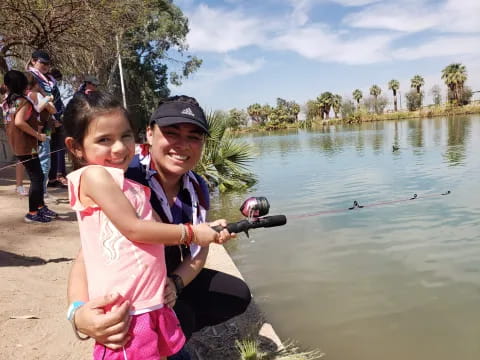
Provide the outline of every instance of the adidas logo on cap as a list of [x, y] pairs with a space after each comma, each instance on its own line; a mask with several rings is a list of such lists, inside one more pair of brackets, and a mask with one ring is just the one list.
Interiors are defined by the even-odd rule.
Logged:
[[182, 114], [192, 116], [190, 117], [195, 117], [194, 113], [193, 112], [190, 107], [188, 107], [181, 111]]

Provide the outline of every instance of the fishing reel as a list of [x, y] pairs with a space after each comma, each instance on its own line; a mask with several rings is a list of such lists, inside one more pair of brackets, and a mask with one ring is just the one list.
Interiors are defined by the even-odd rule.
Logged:
[[[240, 212], [247, 218], [236, 222], [227, 224], [226, 228], [232, 233], [236, 233], [245, 232], [248, 238], [249, 236], [248, 230], [252, 228], [269, 227], [274, 227], [284, 225], [287, 221], [285, 215], [263, 216], [268, 214], [270, 207], [268, 200], [264, 197], [251, 197], [244, 201], [244, 202], [240, 208]], [[220, 226], [216, 226], [212, 228], [217, 231], [221, 231], [224, 227]]]

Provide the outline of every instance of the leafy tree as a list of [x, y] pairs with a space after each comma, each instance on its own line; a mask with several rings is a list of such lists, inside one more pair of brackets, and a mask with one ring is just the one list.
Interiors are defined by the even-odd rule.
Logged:
[[422, 99], [423, 95], [424, 94], [420, 93], [413, 89], [406, 93], [407, 110], [408, 109], [410, 111], [414, 111], [419, 109], [422, 105]]
[[317, 118], [322, 118], [323, 112], [323, 110], [318, 100], [308, 100], [306, 104], [306, 118], [309, 122]]
[[257, 123], [261, 123], [263, 119], [261, 115], [262, 115], [262, 107], [260, 104], [256, 103], [255, 104], [249, 105], [247, 109], [247, 112], [248, 114], [251, 118], [253, 122]]
[[248, 170], [248, 165], [253, 159], [253, 148], [249, 144], [240, 142], [235, 139], [228, 130], [228, 123], [225, 118], [221, 113], [216, 112], [208, 114], [207, 118], [210, 128], [210, 132], [211, 136], [206, 140], [202, 157], [195, 170], [206, 179], [211, 189], [218, 188], [220, 192], [239, 190], [245, 189], [254, 185], [257, 181], [255, 175]]
[[373, 113], [379, 114], [383, 113], [385, 108], [388, 103], [388, 99], [384, 96], [380, 96], [374, 97], [375, 96], [371, 96], [365, 99], [364, 100], [364, 105], [368, 112]]
[[348, 118], [354, 115], [355, 111], [355, 103], [350, 99], [346, 99], [342, 101], [341, 110], [343, 120], [344, 119]]
[[260, 117], [262, 118], [262, 122], [263, 124], [267, 122], [273, 110], [273, 109], [270, 105], [266, 104], [264, 105], [263, 105], [260, 111]]
[[14, 59], [28, 59], [33, 49], [40, 48], [47, 50], [52, 57], [56, 67], [62, 71], [65, 81], [75, 88], [86, 73], [97, 75], [105, 88], [112, 92], [119, 94], [118, 52], [122, 55], [128, 104], [138, 126], [143, 126], [160, 98], [168, 96], [168, 82], [177, 84], [200, 66], [202, 61], [194, 57], [183, 55], [187, 49], [185, 41], [188, 30], [188, 21], [179, 8], [168, 0], [130, 0], [108, 1], [86, 0], [5, 0], [0, 3], [0, 71], [6, 71]]
[[445, 67], [442, 71], [442, 78], [453, 96], [453, 100], [458, 104], [460, 103], [459, 100], [461, 96], [461, 92], [467, 79], [467, 74], [466, 67], [460, 63], [453, 63]]
[[432, 95], [433, 101], [435, 105], [440, 105], [441, 103], [442, 96], [441, 95], [441, 89], [439, 85], [435, 85], [431, 88], [430, 93]]
[[245, 111], [236, 109], [234, 108], [229, 111], [227, 119], [227, 127], [236, 130], [247, 125], [248, 119], [248, 115]]
[[360, 104], [360, 100], [362, 99], [363, 95], [361, 90], [357, 89], [355, 89], [352, 94], [357, 104], [357, 109], [359, 108]]
[[392, 90], [394, 99], [394, 111], [396, 112], [398, 111], [397, 106], [397, 92], [399, 89], [399, 87], [400, 85], [398, 80], [393, 79], [389, 81], [388, 86], [389, 89]]

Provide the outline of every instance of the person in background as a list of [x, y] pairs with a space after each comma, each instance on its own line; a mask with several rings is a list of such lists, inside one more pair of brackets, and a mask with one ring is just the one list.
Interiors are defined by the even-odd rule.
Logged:
[[[15, 192], [20, 195], [23, 196], [27, 196], [29, 192], [25, 189], [23, 185], [24, 175], [25, 168], [21, 162], [17, 162], [16, 164], [15, 175], [16, 181]], [[5, 99], [6, 99], [8, 95], [8, 91], [7, 87], [3, 84], [1, 84], [0, 87], [0, 96], [2, 104]], [[2, 112], [2, 126], [3, 124], [4, 126], [3, 121], [6, 115]]]
[[28, 82], [26, 94], [27, 96], [34, 106], [36, 112], [39, 114], [38, 119], [40, 123], [39, 130], [42, 133], [46, 135], [46, 140], [39, 143], [38, 155], [44, 176], [44, 200], [47, 201], [48, 197], [47, 189], [48, 175], [50, 170], [51, 164], [50, 145], [51, 131], [53, 124], [53, 120], [52, 115], [56, 113], [56, 109], [53, 103], [53, 96], [43, 96], [40, 91], [40, 87], [36, 79], [31, 72], [27, 72], [26, 75]]
[[[64, 147], [64, 140], [65, 138], [63, 125], [55, 129], [57, 134], [54, 140], [58, 142], [54, 147], [58, 147], [57, 152], [52, 154], [52, 159], [54, 159], [56, 153], [57, 164], [56, 175], [56, 180], [62, 184], [61, 186], [65, 186], [67, 184], [66, 175], [66, 164], [65, 159], [66, 151]], [[49, 74], [54, 77], [57, 82], [57, 86], [63, 80], [63, 75], [60, 70], [56, 68], [52, 68]], [[59, 122], [62, 122], [62, 118], [63, 114], [56, 113], [54, 117], [59, 118]], [[63, 102], [60, 102], [58, 105], [63, 111]], [[49, 175], [52, 179], [55, 178], [53, 171]], [[56, 186], [60, 186], [58, 183], [55, 182]]]
[[86, 94], [91, 93], [89, 92], [97, 91], [100, 84], [98, 78], [92, 75], [86, 75], [83, 82], [80, 86], [78, 90], [75, 94], [74, 96], [81, 93]]
[[67, 186], [57, 179], [58, 161], [59, 152], [64, 148], [63, 128], [62, 127], [61, 118], [64, 110], [64, 106], [61, 97], [57, 84], [57, 80], [50, 74], [51, 62], [50, 54], [43, 50], [37, 50], [32, 53], [32, 55], [27, 65], [27, 71], [31, 72], [36, 79], [40, 86], [42, 95], [45, 96], [53, 96], [53, 102], [57, 112], [53, 115], [54, 119], [51, 136], [51, 164], [47, 186], [50, 187], [65, 187]]
[[[126, 177], [151, 188], [150, 202], [153, 208], [160, 216], [163, 222], [174, 224], [205, 222], [209, 206], [209, 191], [205, 180], [192, 170], [200, 160], [205, 142], [209, 132], [209, 126], [203, 110], [194, 98], [186, 96], [174, 96], [162, 101], [151, 117], [151, 121], [146, 130], [148, 144], [142, 147], [140, 154], [136, 154], [126, 173]], [[168, 277], [165, 298], [173, 307], [179, 319], [184, 333], [188, 340], [194, 332], [206, 326], [216, 325], [244, 312], [251, 301], [251, 295], [248, 287], [244, 281], [219, 271], [203, 268], [209, 249], [204, 246], [194, 258], [191, 248], [183, 246], [165, 246], [165, 257]], [[121, 302], [118, 294], [110, 293], [90, 300], [78, 308], [74, 320], [75, 325], [81, 332], [94, 338], [111, 349], [118, 349], [128, 342], [129, 307], [127, 302]], [[87, 281], [85, 275], [85, 265], [80, 255], [73, 264], [69, 279], [68, 298], [70, 303], [86, 297]], [[184, 351], [168, 359], [190, 359], [188, 352]], [[118, 306], [114, 311], [106, 313], [102, 310], [115, 302]]]
[[31, 184], [29, 191], [29, 210], [23, 219], [28, 223], [48, 223], [53, 218], [58, 217], [56, 213], [52, 211], [45, 205], [43, 197], [43, 184], [44, 178], [38, 156], [38, 141], [46, 141], [46, 135], [39, 132], [38, 129], [39, 125], [38, 114], [35, 110], [33, 105], [25, 95], [28, 83], [26, 76], [21, 71], [11, 70], [4, 75], [4, 82], [8, 90], [8, 95], [2, 105], [5, 114], [6, 130], [7, 137], [11, 147], [18, 160], [23, 163], [30, 178]]

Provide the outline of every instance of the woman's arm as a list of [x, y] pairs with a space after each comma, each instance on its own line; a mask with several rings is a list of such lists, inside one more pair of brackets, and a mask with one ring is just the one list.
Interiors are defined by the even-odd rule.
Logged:
[[[128, 331], [130, 323], [129, 309], [130, 305], [128, 301], [119, 304], [120, 298], [120, 294], [109, 294], [89, 301], [88, 296], [88, 288], [85, 267], [82, 250], [80, 250], [76, 260], [73, 262], [69, 277], [67, 294], [69, 303], [76, 301], [82, 301], [87, 302], [76, 310], [74, 318], [76, 328], [82, 333], [87, 335], [93, 338], [97, 341], [112, 349], [119, 349], [129, 341]], [[105, 314], [104, 307], [116, 303], [109, 313]]]
[[29, 113], [32, 109], [32, 105], [25, 100], [20, 104], [19, 108], [15, 114], [14, 121], [15, 126], [24, 132], [40, 141], [45, 141], [46, 135], [40, 133], [32, 128], [27, 122], [28, 116], [29, 118]]
[[[103, 211], [115, 227], [129, 240], [144, 243], [162, 243], [166, 245], [179, 245], [182, 237], [182, 227], [178, 225], [161, 223], [151, 220], [151, 221], [139, 219], [133, 207], [113, 178], [105, 168], [101, 167], [92, 167], [84, 171], [80, 185], [80, 199], [83, 204], [94, 203], [101, 207]], [[222, 242], [227, 240], [231, 237], [227, 230], [223, 230], [220, 234], [210, 228], [208, 224], [194, 225], [194, 230], [193, 242], [201, 246], [205, 246], [212, 242]]]

